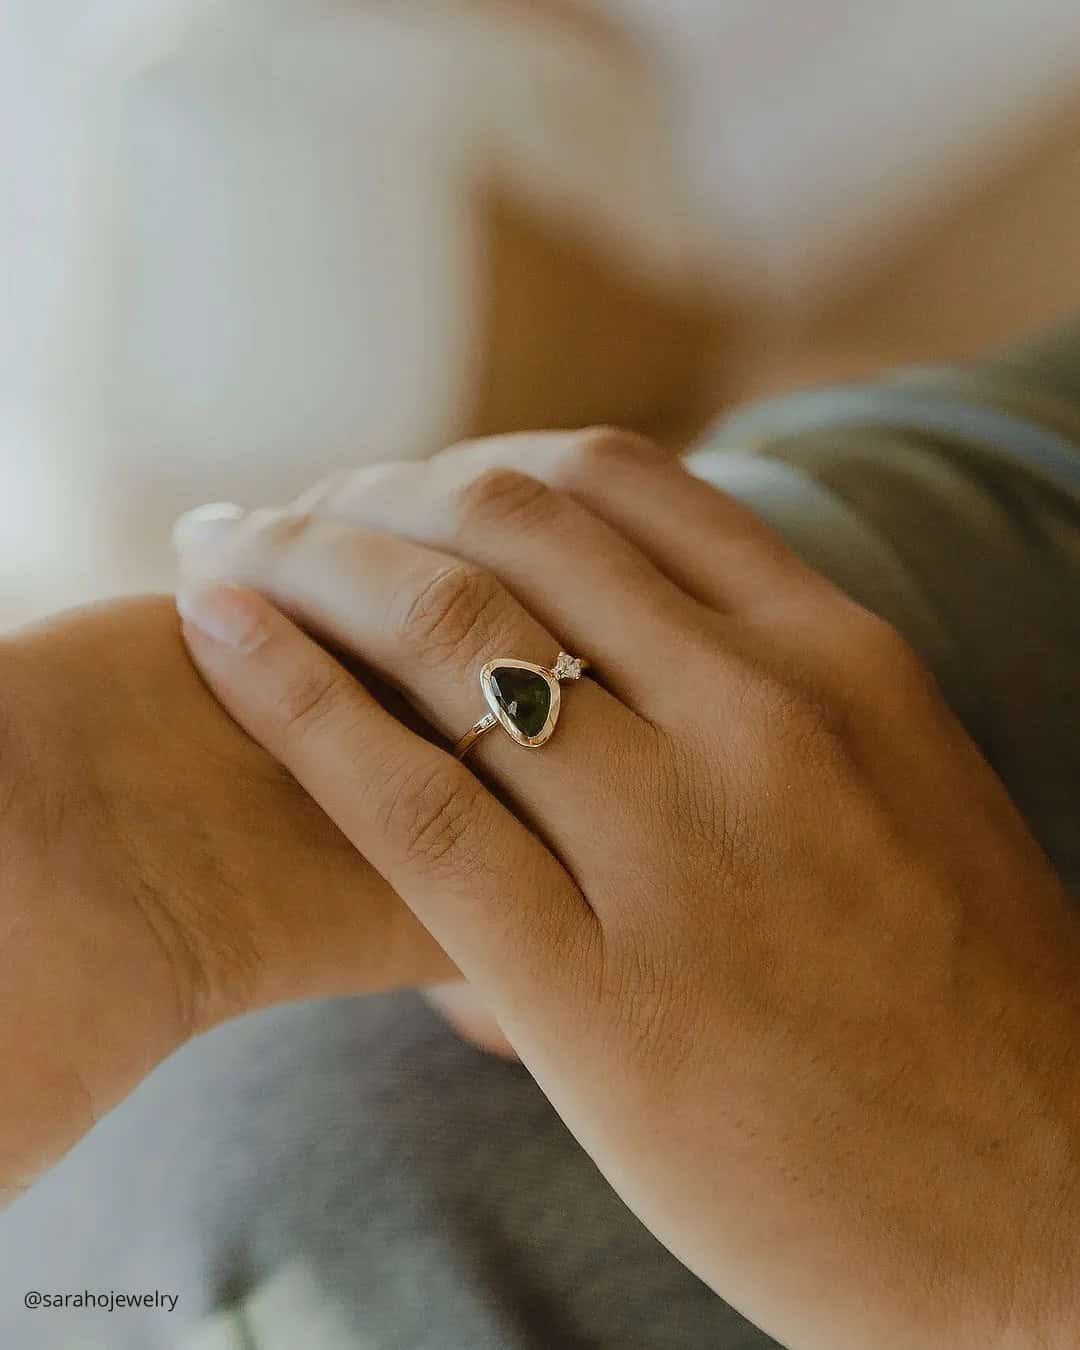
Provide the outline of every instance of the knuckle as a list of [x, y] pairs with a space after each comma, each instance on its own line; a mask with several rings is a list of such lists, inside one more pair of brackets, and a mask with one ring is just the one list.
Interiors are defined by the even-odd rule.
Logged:
[[384, 824], [387, 834], [398, 841], [398, 849], [406, 866], [431, 874], [452, 874], [461, 879], [476, 874], [481, 862], [481, 843], [478, 834], [480, 784], [473, 775], [451, 761], [426, 764], [422, 769], [413, 769], [402, 776], [389, 795]]
[[293, 550], [310, 536], [317, 518], [311, 511], [263, 509], [252, 513], [249, 519], [249, 528], [253, 542], [261, 549], [271, 554], [286, 553]]
[[922, 683], [929, 678], [930, 673], [928, 668], [905, 637], [893, 624], [869, 611], [863, 621], [865, 625], [865, 640], [880, 663], [892, 670], [897, 677]]
[[405, 605], [398, 627], [398, 636], [403, 645], [429, 664], [438, 665], [458, 659], [486, 646], [488, 636], [496, 626], [496, 614], [505, 601], [502, 589], [494, 577], [471, 564], [455, 561], [437, 571]]
[[357, 470], [349, 468], [339, 468], [321, 477], [298, 496], [291, 505], [290, 510], [297, 513], [314, 510], [328, 505], [332, 506], [340, 494], [349, 490]]
[[811, 689], [795, 681], [775, 676], [761, 677], [758, 690], [763, 699], [767, 739], [778, 751], [783, 764], [795, 763], [816, 773], [825, 770], [846, 771], [852, 763], [853, 749], [850, 715], [842, 703], [825, 692]]
[[365, 505], [393, 500], [399, 490], [413, 488], [426, 469], [426, 465], [412, 462], [384, 461], [366, 465], [345, 471], [321, 504], [324, 508], [346, 519], [367, 518], [369, 513], [364, 510]]
[[498, 466], [486, 470], [457, 491], [454, 505], [455, 529], [458, 537], [467, 537], [474, 532], [493, 527], [523, 529], [546, 523], [557, 510], [557, 503], [551, 490], [542, 482], [524, 473], [506, 467]]
[[[891, 622], [868, 610], [860, 609], [850, 618], [845, 649], [854, 655], [854, 668], [859, 675], [853, 699], [858, 705], [868, 701], [879, 710], [883, 703], [904, 703], [941, 698], [940, 689], [931, 670], [901, 632]], [[852, 662], [839, 675], [849, 689], [852, 683]]]
[[296, 745], [306, 742], [340, 718], [346, 705], [348, 692], [344, 677], [333, 672], [319, 668], [306, 671], [291, 678], [281, 695], [278, 706], [278, 721], [281, 735], [287, 744]]
[[663, 453], [655, 443], [636, 433], [607, 426], [596, 426], [581, 430], [572, 437], [556, 471], [557, 482], [568, 488], [602, 482], [612, 474], [637, 466], [654, 464], [664, 459]]

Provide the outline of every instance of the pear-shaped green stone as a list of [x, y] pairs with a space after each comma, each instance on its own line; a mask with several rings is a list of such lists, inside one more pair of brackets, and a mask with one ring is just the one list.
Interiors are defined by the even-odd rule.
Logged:
[[534, 737], [540, 734], [546, 722], [551, 707], [551, 690], [546, 680], [540, 675], [532, 671], [511, 667], [495, 667], [490, 676], [491, 686], [497, 701], [515, 727], [525, 736]]

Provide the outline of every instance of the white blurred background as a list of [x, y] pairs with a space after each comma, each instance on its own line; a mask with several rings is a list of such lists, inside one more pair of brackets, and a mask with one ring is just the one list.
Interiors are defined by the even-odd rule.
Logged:
[[0, 258], [0, 627], [95, 595], [171, 584], [168, 527], [177, 512], [202, 500], [279, 501], [342, 461], [423, 455], [463, 434], [524, 426], [621, 421], [680, 445], [731, 402], [824, 377], [856, 375], [890, 362], [968, 353], [1080, 301], [1080, 7], [1075, 0], [799, 0], [91, 0], [8, 0], [0, 13]]

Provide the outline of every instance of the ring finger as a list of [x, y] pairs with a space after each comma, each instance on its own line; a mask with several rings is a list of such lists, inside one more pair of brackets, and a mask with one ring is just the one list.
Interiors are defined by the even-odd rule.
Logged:
[[[299, 513], [259, 511], [246, 516], [197, 517], [177, 532], [182, 565], [188, 578], [229, 580], [259, 590], [322, 640], [352, 654], [403, 693], [446, 740], [455, 741], [486, 712], [477, 675], [486, 663], [501, 656], [551, 668], [561, 645], [557, 638], [517, 602], [494, 577], [472, 564], [403, 539], [335, 519]], [[565, 690], [554, 735], [539, 751], [525, 750], [496, 726], [472, 752], [501, 791], [572, 867], [586, 867], [595, 854], [596, 821], [604, 816], [617, 787], [646, 751], [648, 727], [633, 711], [594, 681], [585, 677]], [[631, 841], [610, 840], [616, 852]]]

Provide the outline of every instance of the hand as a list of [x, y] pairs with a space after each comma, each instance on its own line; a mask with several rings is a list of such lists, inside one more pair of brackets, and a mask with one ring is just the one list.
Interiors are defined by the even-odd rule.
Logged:
[[446, 979], [457, 971], [415, 918], [286, 773], [225, 714], [190, 666], [171, 599], [145, 599], [105, 605], [61, 617], [0, 642], [0, 1063], [4, 1065], [3, 1111], [0, 1115], [0, 1197], [28, 1184], [178, 1044], [229, 1016], [285, 999], [365, 992]]
[[[1080, 1073], [1080, 932], [1061, 885], [997, 780], [943, 702], [932, 679], [895, 631], [836, 591], [749, 513], [631, 438], [605, 432], [480, 442], [419, 463], [364, 470], [327, 483], [300, 509], [220, 522], [200, 538], [201, 571], [242, 585], [193, 584], [182, 596], [187, 643], [206, 680], [235, 717], [294, 774], [421, 918], [485, 998], [525, 1063], [620, 1194], [662, 1241], [719, 1292], [793, 1350], [1071, 1346], [1080, 1341]], [[290, 620], [248, 587], [255, 587], [307, 629], [400, 687], [443, 738], [458, 738], [482, 712], [477, 671], [500, 654], [549, 666], [560, 647], [593, 661], [595, 677], [565, 688], [558, 727], [542, 750], [525, 751], [496, 727], [465, 765], [404, 727]]]

